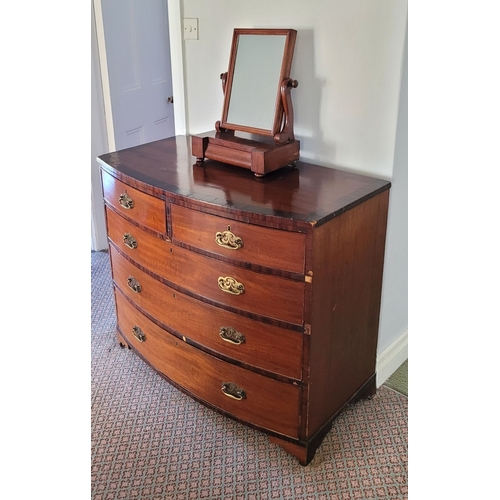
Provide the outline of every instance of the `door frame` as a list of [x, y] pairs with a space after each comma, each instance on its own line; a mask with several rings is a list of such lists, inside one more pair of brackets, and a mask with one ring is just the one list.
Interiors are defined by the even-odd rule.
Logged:
[[106, 52], [106, 48], [102, 10], [102, 5], [101, 0], [93, 0], [97, 41], [98, 54], [100, 71], [100, 76], [105, 116], [105, 128], [107, 132], [108, 150], [113, 152], [115, 149], [115, 141], [111, 100], [111, 96], [108, 69]]
[[[171, 61], [172, 85], [174, 100], [173, 104], [174, 112], [174, 130], [176, 135], [183, 135], [187, 133], [184, 74], [184, 60], [181, 0], [166, 0], [167, 4], [169, 23], [169, 37]], [[96, 77], [100, 78], [102, 94], [102, 103], [104, 111], [104, 117], [101, 124], [101, 128], [106, 131], [106, 141], [107, 151], [103, 151], [102, 154], [116, 150], [113, 122], [113, 114], [107, 62], [104, 27], [101, 0], [93, 0], [93, 14], [96, 31], [99, 73]], [[94, 203], [102, 203], [102, 191], [97, 192], [92, 184], [91, 201], [91, 249], [96, 250], [104, 250], [102, 242], [106, 242], [106, 235], [101, 234], [105, 225], [102, 219], [104, 212], [96, 207]], [[102, 132], [92, 130], [92, 134]]]

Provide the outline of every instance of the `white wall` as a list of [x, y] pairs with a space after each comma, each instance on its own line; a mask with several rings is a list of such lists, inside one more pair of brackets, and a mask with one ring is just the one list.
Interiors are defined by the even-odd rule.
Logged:
[[333, 165], [389, 179], [392, 174], [403, 48], [406, 28], [407, 3], [403, 0], [254, 0], [245, 2], [236, 0], [182, 0], [183, 17], [199, 19], [199, 40], [185, 40], [184, 48], [188, 133], [199, 133], [213, 129], [222, 112], [222, 93], [219, 74], [227, 70], [233, 28], [239, 27], [276, 27], [295, 28], [298, 32], [291, 76], [299, 81], [299, 87], [292, 91], [295, 119], [295, 134], [301, 141], [301, 157], [315, 160], [320, 164]]
[[394, 163], [388, 220], [388, 226], [385, 257], [386, 261], [383, 284], [378, 351], [381, 352], [388, 348], [397, 333], [404, 333], [408, 326], [408, 182], [408, 47], [406, 38], [405, 45], [405, 52], [396, 135], [396, 143], [394, 155]]

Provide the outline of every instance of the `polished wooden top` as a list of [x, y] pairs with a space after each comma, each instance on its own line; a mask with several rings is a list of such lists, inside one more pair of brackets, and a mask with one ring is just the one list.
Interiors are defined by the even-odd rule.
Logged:
[[191, 138], [187, 136], [177, 136], [102, 155], [98, 158], [103, 168], [116, 177], [140, 188], [151, 187], [150, 191], [156, 195], [170, 194], [184, 197], [199, 205], [216, 210], [220, 208], [228, 209], [241, 217], [246, 213], [259, 214], [262, 219], [276, 225], [317, 226], [383, 191], [389, 189], [392, 184], [388, 181], [298, 161], [296, 168], [284, 168], [257, 179], [251, 171], [207, 159], [202, 167], [195, 165], [196, 158], [191, 155]]

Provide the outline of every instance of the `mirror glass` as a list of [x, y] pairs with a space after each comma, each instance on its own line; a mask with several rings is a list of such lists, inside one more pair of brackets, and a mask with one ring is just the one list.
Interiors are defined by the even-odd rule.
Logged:
[[228, 71], [221, 74], [224, 97], [222, 119], [216, 122], [216, 130], [220, 133], [239, 131], [257, 135], [272, 136], [279, 142], [290, 140], [290, 135], [281, 133], [286, 123], [293, 123], [293, 111], [291, 110], [290, 89], [297, 87], [297, 81], [290, 79], [290, 74], [297, 31], [293, 29], [249, 28], [236, 28], [233, 32], [233, 36]]
[[240, 34], [238, 38], [232, 83], [230, 91], [227, 118], [227, 124], [242, 125], [253, 128], [268, 130], [272, 129], [275, 118], [277, 100], [279, 96], [280, 80], [286, 40], [286, 35], [262, 35]]

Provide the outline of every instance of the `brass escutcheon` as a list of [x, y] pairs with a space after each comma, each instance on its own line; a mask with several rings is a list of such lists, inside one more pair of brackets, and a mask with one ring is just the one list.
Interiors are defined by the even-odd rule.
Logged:
[[236, 400], [241, 400], [246, 398], [246, 394], [244, 390], [240, 388], [235, 384], [231, 382], [223, 382], [221, 386], [221, 389], [224, 394], [229, 397]]
[[131, 249], [136, 249], [138, 245], [137, 242], [137, 240], [129, 233], [125, 233], [123, 236], [123, 243], [128, 247]]
[[220, 327], [219, 335], [223, 340], [232, 344], [239, 345], [245, 342], [246, 339], [245, 336], [234, 328], [229, 326], [230, 327]]
[[224, 248], [235, 250], [240, 249], [243, 245], [243, 240], [230, 231], [230, 226], [226, 226], [229, 228], [225, 231], [221, 232], [217, 232], [215, 235], [215, 240], [218, 245]]
[[140, 342], [145, 342], [146, 340], [146, 336], [138, 326], [134, 326], [132, 329], [133, 334], [136, 339]]
[[235, 295], [239, 295], [244, 293], [245, 289], [244, 285], [231, 277], [218, 277], [218, 285], [221, 290], [228, 293]]
[[136, 293], [140, 293], [142, 290], [142, 288], [140, 284], [133, 276], [129, 276], [127, 280], [127, 285]]
[[133, 208], [134, 206], [134, 202], [132, 198], [127, 194], [129, 193], [124, 193], [119, 195], [119, 199], [118, 200], [120, 205], [124, 208], [128, 210]]

